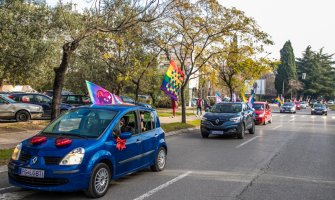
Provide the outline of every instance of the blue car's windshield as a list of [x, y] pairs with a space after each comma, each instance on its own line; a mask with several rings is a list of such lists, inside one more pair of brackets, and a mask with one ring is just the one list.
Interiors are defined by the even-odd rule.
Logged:
[[96, 138], [100, 136], [104, 131], [117, 114], [118, 112], [104, 109], [82, 108], [71, 110], [66, 113], [57, 119], [48, 126], [43, 130], [42, 134], [64, 135], [68, 135], [81, 137]]
[[242, 104], [238, 103], [220, 103], [216, 104], [212, 107], [211, 112], [216, 113], [236, 113], [241, 112], [242, 108]]

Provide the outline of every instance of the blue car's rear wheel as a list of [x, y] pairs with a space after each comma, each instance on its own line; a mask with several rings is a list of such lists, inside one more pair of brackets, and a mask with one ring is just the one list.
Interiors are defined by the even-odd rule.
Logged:
[[98, 163], [94, 168], [91, 175], [90, 180], [89, 187], [85, 192], [86, 195], [93, 198], [98, 198], [104, 196], [108, 190], [111, 176], [110, 169], [105, 163]]
[[163, 170], [165, 166], [166, 162], [166, 154], [167, 156], [165, 148], [161, 147], [160, 147], [157, 154], [156, 153], [155, 161], [154, 165], [151, 166], [151, 170], [155, 172], [158, 172]]

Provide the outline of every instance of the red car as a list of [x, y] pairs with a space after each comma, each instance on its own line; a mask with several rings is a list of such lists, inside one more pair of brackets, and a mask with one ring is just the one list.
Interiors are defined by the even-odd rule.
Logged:
[[300, 110], [301, 109], [301, 105], [300, 102], [295, 102], [296, 108], [296, 110]]
[[271, 123], [272, 121], [272, 111], [268, 103], [264, 102], [255, 102], [253, 106], [254, 110], [255, 108], [256, 120], [256, 124], [261, 124], [265, 125], [267, 122]]

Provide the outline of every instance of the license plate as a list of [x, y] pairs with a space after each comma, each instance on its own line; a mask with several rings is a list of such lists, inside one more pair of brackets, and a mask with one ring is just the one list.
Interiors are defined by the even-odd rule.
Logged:
[[211, 134], [218, 135], [222, 135], [223, 133], [223, 131], [211, 131]]
[[22, 176], [33, 177], [40, 178], [44, 178], [44, 170], [29, 169], [27, 168], [19, 168], [19, 175]]

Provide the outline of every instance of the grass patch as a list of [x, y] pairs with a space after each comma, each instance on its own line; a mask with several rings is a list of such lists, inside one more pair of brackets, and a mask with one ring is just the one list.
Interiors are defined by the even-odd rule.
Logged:
[[200, 126], [200, 120], [192, 120], [194, 121], [190, 121], [186, 123], [177, 122], [165, 124], [161, 124], [161, 126], [164, 130], [166, 132], [176, 131], [182, 129], [190, 128], [194, 128], [198, 126]]
[[11, 157], [13, 150], [14, 149], [1, 149], [0, 152], [0, 165], [4, 165], [7, 164]]
[[[158, 116], [161, 117], [171, 117], [172, 116], [172, 112], [158, 112]], [[192, 113], [186, 113], [186, 116], [194, 116], [194, 114]], [[176, 116], [180, 116], [183, 114], [180, 112], [176, 112]]]
[[0, 123], [0, 134], [2, 133], [13, 132], [17, 132], [29, 130], [40, 130], [46, 127], [50, 122], [49, 120], [31, 120], [33, 121], [25, 122], [4, 122]]
[[330, 104], [329, 109], [334, 110], [335, 110], [335, 105], [331, 105]]

